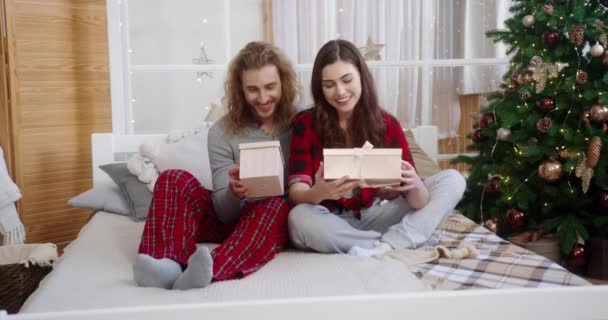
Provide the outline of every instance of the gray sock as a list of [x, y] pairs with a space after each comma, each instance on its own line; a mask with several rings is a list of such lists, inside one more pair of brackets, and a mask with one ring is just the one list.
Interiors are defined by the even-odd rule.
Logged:
[[185, 271], [178, 277], [173, 286], [173, 289], [185, 290], [195, 288], [203, 288], [209, 285], [213, 276], [213, 261], [210, 253], [207, 247], [199, 247], [195, 253], [189, 258], [188, 265]]
[[133, 268], [134, 279], [138, 286], [145, 287], [154, 287], [170, 289], [175, 281], [182, 272], [181, 267], [176, 261], [167, 258], [157, 259], [145, 254], [138, 254], [135, 261]]

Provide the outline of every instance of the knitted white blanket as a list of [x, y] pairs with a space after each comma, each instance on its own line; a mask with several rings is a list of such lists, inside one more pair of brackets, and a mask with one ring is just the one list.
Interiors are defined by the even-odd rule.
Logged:
[[2, 148], [0, 146], [0, 234], [2, 238], [3, 245], [11, 245], [23, 243], [25, 239], [25, 232], [24, 227], [19, 218], [14, 202], [21, 198], [21, 193], [18, 187], [11, 179], [8, 173]]
[[26, 268], [31, 265], [50, 266], [58, 258], [57, 247], [54, 243], [45, 243], [43, 244], [28, 244], [5, 246], [0, 247], [0, 265], [13, 264], [24, 264]]

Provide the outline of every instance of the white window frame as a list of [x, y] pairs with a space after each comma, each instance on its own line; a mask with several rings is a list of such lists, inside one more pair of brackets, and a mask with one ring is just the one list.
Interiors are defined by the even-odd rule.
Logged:
[[[166, 71], [203, 72], [222, 71], [227, 71], [228, 67], [227, 63], [199, 65], [195, 64], [175, 64], [139, 65], [131, 63], [130, 54], [129, 24], [128, 13], [128, 0], [107, 0], [108, 35], [110, 62], [112, 116], [113, 134], [134, 134], [133, 103], [131, 76], [134, 73]], [[432, 107], [431, 95], [433, 82], [432, 73], [433, 68], [445, 66], [450, 67], [482, 65], [505, 65], [509, 63], [509, 58], [438, 59], [434, 59], [433, 41], [425, 41], [425, 37], [433, 37], [435, 1], [426, 1], [422, 1], [422, 34], [421, 59], [417, 60], [382, 61], [368, 61], [369, 68], [388, 67], [419, 67], [421, 72], [421, 106], [420, 125], [431, 125]], [[231, 61], [230, 33], [231, 18], [230, 16], [231, 0], [223, 0], [224, 5], [225, 45], [225, 61]], [[312, 64], [296, 64], [296, 71], [312, 71]], [[326, 18], [333, 20], [335, 26], [336, 14], [328, 14]]]

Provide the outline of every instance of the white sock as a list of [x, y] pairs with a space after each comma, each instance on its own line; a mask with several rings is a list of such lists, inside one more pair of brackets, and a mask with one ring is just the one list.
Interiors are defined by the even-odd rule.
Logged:
[[173, 284], [182, 272], [181, 267], [176, 261], [167, 258], [157, 259], [145, 254], [138, 254], [135, 261], [133, 268], [134, 279], [138, 286], [145, 287], [153, 287], [169, 289], [173, 286]]
[[185, 290], [195, 288], [203, 288], [209, 285], [213, 276], [213, 261], [210, 253], [207, 247], [199, 247], [189, 259], [187, 268], [177, 279], [173, 285], [173, 289]]
[[348, 252], [349, 255], [358, 256], [370, 256], [368, 257], [380, 255], [392, 250], [394, 249], [388, 244], [384, 242], [378, 241], [375, 245], [374, 247], [368, 249], [359, 247], [357, 246], [353, 246]]

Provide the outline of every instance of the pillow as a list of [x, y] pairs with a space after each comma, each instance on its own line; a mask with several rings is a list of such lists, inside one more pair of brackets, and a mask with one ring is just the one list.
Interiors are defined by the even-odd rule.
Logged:
[[95, 187], [68, 200], [68, 204], [74, 207], [93, 210], [94, 211], [101, 211], [99, 210], [122, 215], [131, 216], [132, 212], [128, 202], [123, 195], [119, 187], [115, 185], [110, 186], [105, 185], [101, 187]]
[[428, 155], [415, 141], [411, 130], [405, 130], [405, 136], [409, 146], [418, 174], [422, 177], [428, 177], [433, 175], [437, 173], [441, 170], [435, 161], [428, 156]]
[[112, 163], [99, 166], [100, 169], [107, 173], [122, 191], [124, 196], [128, 203], [131, 210], [131, 218], [137, 221], [144, 220], [146, 219], [148, 211], [152, 198], [152, 192], [150, 192], [145, 184], [139, 181], [137, 177], [131, 174], [127, 168], [127, 164], [123, 162], [124, 163]]
[[194, 134], [184, 136], [176, 142], [164, 143], [159, 146], [158, 154], [152, 156], [152, 161], [160, 173], [169, 169], [180, 169], [188, 172], [198, 179], [205, 188], [212, 190], [212, 182], [207, 145], [208, 128], [203, 128]]

